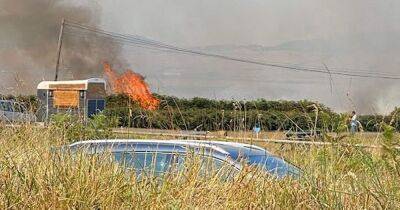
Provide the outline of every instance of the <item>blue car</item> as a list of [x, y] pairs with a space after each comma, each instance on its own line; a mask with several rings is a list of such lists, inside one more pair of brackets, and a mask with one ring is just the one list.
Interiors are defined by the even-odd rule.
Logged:
[[172, 165], [182, 166], [185, 162], [185, 158], [189, 153], [193, 153], [200, 157], [204, 157], [204, 159], [211, 160], [215, 169], [225, 166], [231, 167], [233, 171], [240, 171], [244, 164], [259, 167], [269, 174], [277, 178], [282, 178], [287, 177], [298, 178], [300, 174], [300, 170], [296, 166], [292, 165], [280, 158], [273, 155], [264, 149], [258, 146], [233, 142], [217, 141], [183, 140], [141, 140], [134, 139], [130, 140], [101, 140], [81, 141], [69, 145], [69, 149], [73, 152], [82, 151], [86, 154], [99, 154], [109, 152], [113, 155], [114, 160], [136, 171], [142, 171], [151, 168], [158, 173], [165, 173], [170, 169]]

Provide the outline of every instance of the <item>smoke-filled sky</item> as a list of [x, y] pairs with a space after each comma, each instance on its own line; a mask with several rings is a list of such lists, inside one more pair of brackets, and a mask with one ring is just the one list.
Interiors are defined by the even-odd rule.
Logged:
[[[37, 82], [43, 79], [53, 79], [55, 62], [58, 25], [62, 17], [121, 33], [141, 35], [167, 43], [189, 48], [265, 62], [284, 63], [321, 67], [325, 64], [332, 70], [387, 72], [399, 76], [400, 30], [400, 2], [395, 0], [378, 1], [374, 0], [273, 0], [221, 0], [217, 1], [181, 0], [154, 0], [150, 1], [138, 0], [59, 1], [53, 0], [0, 0], [0, 83], [1, 92], [33, 92]], [[153, 91], [161, 93], [187, 97], [199, 96], [214, 98], [254, 99], [262, 97], [270, 100], [281, 99], [306, 99], [317, 100], [339, 111], [349, 111], [353, 109], [363, 113], [387, 113], [400, 104], [399, 83], [391, 80], [356, 78], [333, 76], [332, 84], [328, 75], [309, 73], [303, 73], [207, 58], [163, 52], [105, 42], [101, 38], [90, 37], [75, 30], [67, 29], [62, 57], [62, 79], [80, 78], [102, 75], [101, 62], [107, 60], [120, 69], [131, 68], [145, 76]]]

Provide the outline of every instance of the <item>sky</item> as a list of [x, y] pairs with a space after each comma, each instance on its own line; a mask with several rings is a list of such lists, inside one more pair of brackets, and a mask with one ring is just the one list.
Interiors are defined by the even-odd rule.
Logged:
[[372, 33], [388, 33], [399, 32], [398, 23], [400, 19], [400, 2], [393, 0], [382, 1], [366, 0], [285, 0], [281, 1], [263, 0], [228, 0], [210, 1], [184, 0], [172, 1], [168, 0], [142, 1], [105, 1], [101, 3], [103, 7], [103, 24], [108, 28], [129, 33], [140, 33], [172, 43], [188, 46], [230, 44], [248, 44], [275, 45], [286, 41], [310, 39], [333, 39], [339, 37], [356, 37]]
[[[321, 67], [325, 64], [331, 69], [347, 69], [354, 72], [361, 71], [386, 72], [400, 76], [399, 62], [400, 43], [397, 38], [400, 34], [400, 2], [393, 0], [378, 1], [374, 0], [283, 0], [279, 1], [263, 0], [151, 0], [127, 0], [67, 1], [39, 0], [32, 4], [27, 0], [0, 0], [0, 47], [0, 80], [3, 84], [2, 92], [13, 91], [18, 92], [23, 89], [16, 87], [15, 81], [21, 81], [27, 92], [31, 91], [37, 82], [44, 79], [52, 79], [57, 35], [60, 16], [86, 24], [96, 26], [106, 30], [126, 34], [135, 34], [182, 47], [265, 62], [284, 63]], [[86, 40], [82, 41], [67, 34], [62, 60], [65, 79], [95, 76], [101, 76], [101, 61], [108, 60], [121, 71], [129, 68], [144, 75], [154, 92], [185, 97], [199, 96], [203, 97], [248, 100], [262, 97], [271, 100], [283, 99], [294, 100], [306, 99], [319, 101], [339, 111], [350, 111], [354, 109], [362, 113], [387, 113], [400, 103], [397, 81], [389, 80], [333, 76], [331, 81], [329, 75], [310, 73], [303, 73], [220, 60], [148, 50], [133, 46], [105, 45]]]

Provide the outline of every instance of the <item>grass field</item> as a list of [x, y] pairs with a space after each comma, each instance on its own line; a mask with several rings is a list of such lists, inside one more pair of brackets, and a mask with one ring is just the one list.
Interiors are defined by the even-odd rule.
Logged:
[[[29, 208], [40, 209], [57, 208], [115, 208], [119, 209], [134, 208], [197, 208], [206, 209], [245, 208], [351, 208], [364, 209], [369, 208], [400, 209], [400, 152], [392, 147], [398, 144], [398, 137], [389, 130], [378, 138], [362, 135], [341, 139], [348, 142], [371, 142], [385, 146], [381, 149], [369, 149], [335, 146], [283, 146], [279, 144], [259, 144], [277, 155], [281, 156], [304, 170], [304, 176], [298, 180], [278, 180], [260, 175], [252, 169], [244, 170], [229, 182], [223, 182], [216, 176], [201, 178], [195, 169], [165, 177], [161, 182], [150, 177], [139, 181], [119, 166], [110, 162], [108, 158], [97, 158], [82, 156], [72, 158], [69, 154], [55, 153], [52, 148], [68, 144], [72, 140], [65, 138], [66, 132], [53, 127], [41, 128], [25, 125], [17, 128], [0, 126], [0, 208], [24, 209]], [[142, 135], [130, 137], [147, 138]]]

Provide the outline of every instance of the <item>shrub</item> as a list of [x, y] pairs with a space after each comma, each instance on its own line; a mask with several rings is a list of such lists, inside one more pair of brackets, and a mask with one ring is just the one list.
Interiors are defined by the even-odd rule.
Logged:
[[57, 114], [51, 116], [50, 125], [51, 131], [56, 134], [60, 134], [63, 141], [67, 142], [71, 142], [81, 140], [96, 139], [100, 139], [113, 137], [112, 128], [116, 125], [116, 121], [112, 118], [111, 119], [103, 114], [99, 114], [95, 115], [91, 118], [86, 121], [84, 121], [75, 115], [65, 114]]

